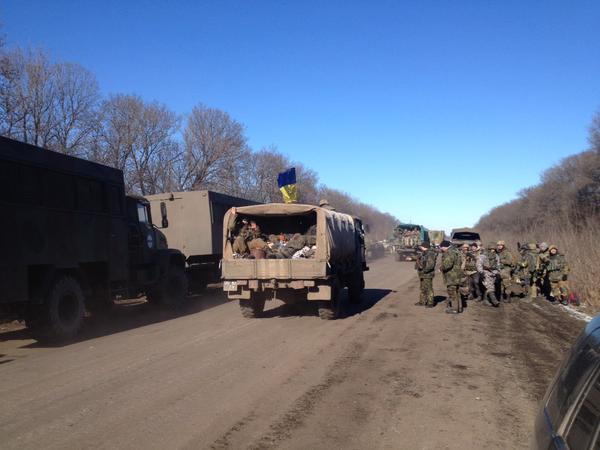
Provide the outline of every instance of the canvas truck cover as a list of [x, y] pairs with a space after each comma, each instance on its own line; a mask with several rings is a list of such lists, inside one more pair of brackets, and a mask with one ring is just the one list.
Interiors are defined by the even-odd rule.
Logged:
[[[349, 266], [356, 263], [357, 244], [356, 225], [354, 218], [349, 215], [311, 205], [274, 203], [270, 204], [232, 208], [225, 214], [223, 233], [223, 279], [266, 279], [270, 278], [289, 279], [305, 279], [326, 277], [331, 269], [347, 270]], [[232, 249], [231, 234], [234, 230], [239, 215], [252, 216], [258, 219], [262, 216], [268, 217], [306, 215], [311, 213], [316, 213], [316, 249], [315, 259], [234, 259]]]

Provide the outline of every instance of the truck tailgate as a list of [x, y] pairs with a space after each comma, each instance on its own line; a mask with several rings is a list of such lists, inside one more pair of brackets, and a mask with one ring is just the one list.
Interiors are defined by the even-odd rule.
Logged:
[[222, 274], [224, 279], [307, 279], [324, 278], [327, 274], [327, 262], [311, 259], [233, 259], [231, 260], [222, 260]]

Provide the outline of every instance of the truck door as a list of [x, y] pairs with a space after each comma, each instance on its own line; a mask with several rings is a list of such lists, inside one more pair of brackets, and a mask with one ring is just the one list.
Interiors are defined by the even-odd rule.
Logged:
[[139, 268], [152, 263], [154, 251], [156, 244], [155, 234], [150, 219], [149, 204], [142, 200], [130, 197], [127, 199], [129, 238], [129, 252], [132, 269]]

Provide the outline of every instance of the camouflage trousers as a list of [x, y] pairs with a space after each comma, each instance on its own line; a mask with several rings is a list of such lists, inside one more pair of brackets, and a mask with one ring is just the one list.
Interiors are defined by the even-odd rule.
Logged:
[[420, 278], [420, 298], [419, 303], [424, 304], [429, 304], [433, 305], [434, 301], [433, 282], [433, 278]]
[[490, 292], [495, 292], [496, 288], [496, 274], [493, 273], [488, 271], [484, 271], [481, 275], [481, 281], [486, 291]]
[[551, 296], [557, 299], [563, 300], [567, 300], [569, 295], [569, 289], [567, 281], [564, 281], [550, 281]]
[[503, 295], [510, 296], [511, 294], [512, 277], [510, 268], [505, 268], [500, 271], [501, 293]]
[[459, 291], [460, 285], [447, 285], [447, 291], [448, 295], [447, 300], [447, 308], [453, 308], [458, 312], [462, 312], [462, 299]]

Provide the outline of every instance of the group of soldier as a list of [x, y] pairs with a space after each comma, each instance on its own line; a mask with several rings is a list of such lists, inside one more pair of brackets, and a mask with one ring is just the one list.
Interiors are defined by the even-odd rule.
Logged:
[[501, 301], [510, 302], [512, 297], [530, 297], [545, 296], [553, 302], [568, 303], [569, 291], [567, 280], [569, 271], [564, 255], [560, 253], [557, 247], [543, 242], [520, 245], [518, 253], [511, 252], [503, 241], [491, 242], [483, 249], [478, 242], [467, 243], [457, 246], [445, 240], [435, 249], [426, 242], [421, 243], [415, 266], [420, 279], [420, 300], [415, 304], [430, 307], [435, 306], [433, 287], [433, 282], [439, 253], [441, 253], [440, 266], [439, 270], [443, 275], [448, 294], [446, 312], [452, 314], [462, 313], [464, 301], [470, 299], [497, 308]]

